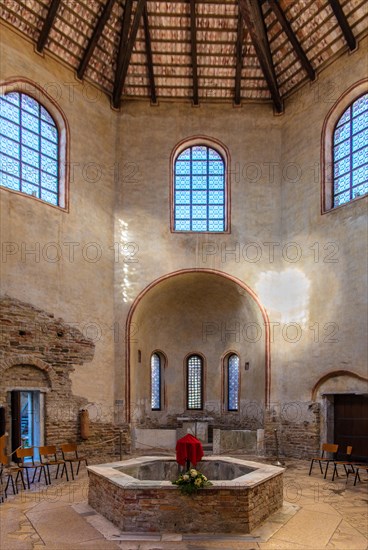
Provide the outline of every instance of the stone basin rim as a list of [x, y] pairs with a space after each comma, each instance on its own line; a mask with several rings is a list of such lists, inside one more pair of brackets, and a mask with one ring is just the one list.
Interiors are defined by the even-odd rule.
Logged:
[[[175, 455], [166, 456], [146, 455], [125, 460], [90, 466], [86, 469], [94, 474], [109, 480], [114, 485], [128, 489], [161, 488], [177, 490], [177, 486], [172, 485], [171, 481], [147, 480], [139, 480], [117, 469], [119, 468], [132, 466], [143, 465], [153, 461], [175, 461]], [[241, 487], [246, 488], [253, 488], [258, 485], [262, 484], [266, 481], [283, 473], [286, 469], [276, 466], [222, 455], [214, 456], [204, 456], [204, 461], [221, 461], [248, 467], [254, 470], [246, 474], [230, 480], [223, 480], [211, 481], [213, 485], [202, 490], [209, 491], [220, 488], [237, 490]], [[200, 472], [200, 461], [196, 467]]]

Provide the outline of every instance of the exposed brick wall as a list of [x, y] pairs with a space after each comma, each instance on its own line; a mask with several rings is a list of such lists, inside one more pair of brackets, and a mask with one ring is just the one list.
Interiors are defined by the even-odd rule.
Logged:
[[146, 532], [174, 531], [179, 533], [198, 532], [223, 533], [246, 533], [251, 531], [271, 514], [282, 506], [283, 498], [283, 490], [282, 473], [255, 488], [245, 490], [238, 487], [232, 489], [210, 487], [200, 491], [193, 496], [182, 495], [177, 487], [169, 487], [165, 489], [132, 489], [114, 485], [106, 479], [90, 472], [89, 489], [89, 504], [123, 531]]
[[[10, 390], [15, 389], [37, 389], [45, 392], [45, 444], [59, 444], [65, 442], [79, 442], [92, 458], [98, 455], [115, 456], [119, 455], [119, 431], [123, 432], [122, 440], [124, 453], [130, 452], [130, 431], [127, 425], [117, 426], [98, 418], [90, 423], [90, 436], [88, 440], [82, 440], [80, 434], [80, 409], [88, 404], [88, 400], [80, 396], [73, 395], [70, 376], [74, 369], [93, 359], [95, 344], [77, 329], [48, 313], [31, 305], [6, 296], [1, 296], [0, 303], [0, 404], [6, 407], [7, 429], [10, 433]], [[118, 439], [105, 445], [99, 445], [104, 441], [114, 438]]]
[[265, 416], [265, 436], [266, 454], [271, 455], [276, 453], [276, 446], [274, 429], [277, 430], [279, 449], [279, 455], [304, 459], [308, 459], [318, 451], [320, 447], [320, 407], [319, 403], [307, 402], [295, 402], [297, 403], [278, 404], [270, 407]]

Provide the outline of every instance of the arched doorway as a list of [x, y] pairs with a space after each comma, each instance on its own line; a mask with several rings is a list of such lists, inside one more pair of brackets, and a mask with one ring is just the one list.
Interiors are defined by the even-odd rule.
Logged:
[[37, 364], [24, 363], [19, 359], [14, 358], [3, 365], [2, 382], [7, 412], [5, 416], [5, 425], [10, 437], [10, 449], [12, 453], [20, 446], [37, 448], [44, 443], [45, 421], [45, 394], [51, 390], [50, 366], [37, 359]]

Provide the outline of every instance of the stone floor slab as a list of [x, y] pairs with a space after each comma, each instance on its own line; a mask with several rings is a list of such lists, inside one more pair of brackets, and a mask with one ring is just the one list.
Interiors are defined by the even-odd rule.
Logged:
[[154, 540], [143, 540], [144, 534], [129, 534], [132, 540], [119, 540], [122, 531], [105, 518], [94, 512], [87, 502], [87, 489], [88, 479], [85, 472], [74, 482], [55, 480], [50, 488], [38, 486], [14, 496], [10, 495], [6, 502], [0, 505], [0, 550], [76, 550], [84, 548], [89, 550], [299, 550], [367, 550], [368, 483], [358, 483], [355, 487], [350, 483], [332, 482], [317, 475], [308, 476], [309, 461], [288, 460], [285, 478], [284, 507], [251, 533], [243, 536], [212, 537], [208, 534], [195, 535], [193, 539], [179, 533], [154, 534]]
[[316, 511], [312, 511], [301, 509], [296, 515], [291, 518], [285, 526], [281, 527], [274, 537], [274, 540], [298, 544], [302, 542], [306, 548], [320, 549], [325, 547], [328, 543], [341, 521], [341, 516], [322, 513]]
[[347, 521], [343, 520], [339, 525], [327, 546], [325, 548], [330, 549], [346, 550], [347, 548], [350, 550], [367, 550], [367, 539], [356, 529], [350, 525]]
[[84, 519], [74, 512], [71, 507], [66, 506], [60, 509], [51, 508], [46, 515], [45, 510], [37, 511], [37, 507], [28, 513], [27, 515], [32, 524], [42, 539], [46, 544], [52, 544], [73, 543], [76, 545], [89, 540], [98, 539], [103, 539], [102, 535], [87, 523]]

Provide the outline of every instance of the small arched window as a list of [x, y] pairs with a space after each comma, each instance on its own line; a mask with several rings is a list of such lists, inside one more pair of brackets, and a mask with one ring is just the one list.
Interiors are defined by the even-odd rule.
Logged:
[[32, 97], [26, 94], [17, 92], [10, 92], [0, 97], [0, 152], [1, 156], [0, 171], [0, 183], [3, 187], [30, 195], [59, 207], [59, 134], [57, 126], [52, 116], [41, 104]]
[[162, 406], [162, 361], [161, 356], [157, 353], [153, 353], [151, 356], [151, 410], [161, 410]]
[[230, 354], [226, 359], [226, 370], [227, 402], [227, 411], [239, 411], [239, 357], [235, 354]]
[[226, 167], [223, 155], [215, 149], [204, 143], [197, 143], [179, 151], [174, 158], [173, 189], [173, 230], [187, 232], [226, 232], [227, 226]]
[[203, 410], [203, 360], [201, 356], [197, 355], [191, 355], [187, 360], [187, 410]]
[[368, 193], [368, 94], [364, 94], [351, 103], [338, 120], [333, 135], [333, 208], [347, 203], [355, 199]]

